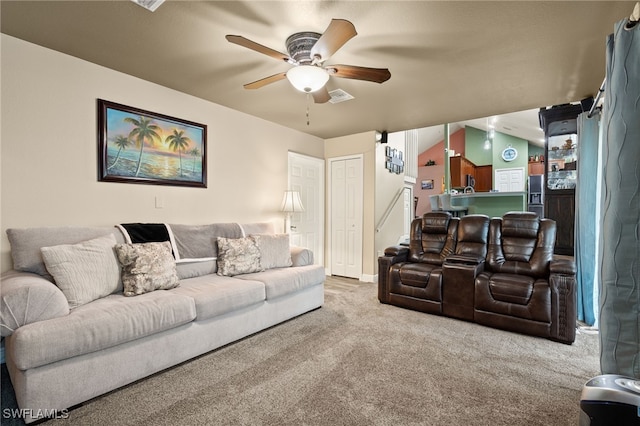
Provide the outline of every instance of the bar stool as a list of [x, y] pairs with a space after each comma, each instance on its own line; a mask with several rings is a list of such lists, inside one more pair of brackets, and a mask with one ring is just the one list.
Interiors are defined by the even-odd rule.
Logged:
[[442, 209], [440, 205], [440, 202], [439, 195], [431, 195], [429, 198], [431, 207], [431, 211], [441, 211]]
[[447, 193], [448, 194], [440, 194], [439, 199], [441, 206], [441, 210], [446, 211], [452, 214], [452, 216], [459, 217], [463, 216], [468, 214], [468, 206], [451, 206], [451, 194]]

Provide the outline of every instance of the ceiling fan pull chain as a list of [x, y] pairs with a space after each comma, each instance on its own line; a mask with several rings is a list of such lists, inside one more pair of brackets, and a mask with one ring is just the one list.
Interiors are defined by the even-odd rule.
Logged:
[[306, 105], [306, 112], [307, 126], [311, 125], [310, 124], [309, 112], [309, 108], [310, 98], [311, 96], [309, 92], [307, 92], [306, 97], [307, 104]]

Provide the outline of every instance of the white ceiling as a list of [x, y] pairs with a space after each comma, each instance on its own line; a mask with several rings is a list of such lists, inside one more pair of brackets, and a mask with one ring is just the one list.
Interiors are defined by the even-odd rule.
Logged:
[[[615, 22], [630, 14], [636, 2], [585, 1], [495, 1], [334, 1], [167, 1], [152, 13], [129, 1], [0, 1], [0, 30], [5, 33], [58, 51], [326, 139], [373, 130], [399, 131], [475, 119], [580, 100], [596, 94], [605, 74], [605, 41]], [[389, 68], [392, 79], [382, 84], [331, 77], [328, 89], [342, 88], [356, 98], [345, 103], [310, 104], [310, 126], [306, 125], [306, 96], [292, 88], [285, 79], [256, 90], [244, 90], [242, 85], [288, 69], [290, 65], [226, 41], [225, 34], [237, 34], [279, 51], [286, 52], [284, 41], [290, 34], [300, 31], [323, 32], [333, 18], [349, 19], [359, 33], [325, 63]], [[505, 127], [517, 126], [505, 118]]]

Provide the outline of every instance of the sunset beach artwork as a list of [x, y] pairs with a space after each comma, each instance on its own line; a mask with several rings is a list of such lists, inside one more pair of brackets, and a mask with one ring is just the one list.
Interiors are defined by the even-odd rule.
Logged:
[[207, 127], [204, 125], [98, 99], [99, 145], [99, 180], [105, 181], [201, 187], [206, 187], [206, 145]]

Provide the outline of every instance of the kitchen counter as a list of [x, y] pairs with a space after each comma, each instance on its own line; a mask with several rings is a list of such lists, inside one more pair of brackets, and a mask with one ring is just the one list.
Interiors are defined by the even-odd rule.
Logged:
[[464, 206], [468, 207], [468, 214], [484, 214], [490, 217], [499, 217], [509, 211], [527, 211], [527, 193], [524, 191], [516, 192], [486, 192], [464, 193], [455, 194], [451, 196], [451, 202], [452, 206]]

